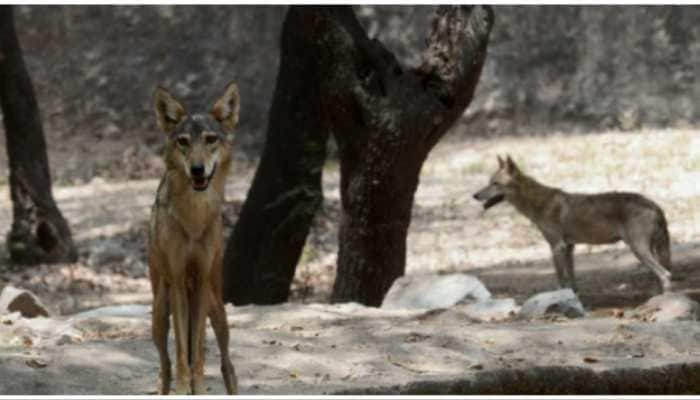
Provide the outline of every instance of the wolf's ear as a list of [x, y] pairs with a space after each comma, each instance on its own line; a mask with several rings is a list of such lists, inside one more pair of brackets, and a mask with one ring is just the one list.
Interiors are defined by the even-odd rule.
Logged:
[[510, 174], [516, 174], [520, 172], [520, 170], [512, 159], [510, 155], [507, 155], [506, 164], [507, 172]]
[[227, 85], [224, 95], [217, 100], [211, 113], [214, 118], [221, 123], [223, 127], [227, 132], [231, 132], [237, 124], [239, 119], [240, 100], [239, 95], [238, 88], [235, 82], [232, 82]]
[[170, 133], [177, 125], [181, 121], [185, 114], [184, 107], [165, 89], [159, 86], [154, 93], [154, 103], [157, 122], [160, 128], [166, 133]]
[[501, 156], [499, 155], [497, 155], [498, 162], [499, 166], [499, 169], [504, 167], [505, 163]]

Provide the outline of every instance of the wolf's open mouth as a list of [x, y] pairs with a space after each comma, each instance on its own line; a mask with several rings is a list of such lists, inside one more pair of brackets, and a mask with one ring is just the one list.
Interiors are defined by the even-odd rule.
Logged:
[[196, 177], [192, 179], [192, 185], [194, 190], [198, 191], [202, 191], [208, 188], [209, 179], [205, 177]]
[[484, 202], [483, 206], [485, 211], [486, 210], [504, 200], [505, 196], [501, 194], [490, 198]]
[[216, 171], [216, 165], [213, 166], [211, 174], [207, 177], [201, 176], [203, 177], [192, 177], [192, 186], [195, 191], [203, 191], [207, 189], [212, 177]]

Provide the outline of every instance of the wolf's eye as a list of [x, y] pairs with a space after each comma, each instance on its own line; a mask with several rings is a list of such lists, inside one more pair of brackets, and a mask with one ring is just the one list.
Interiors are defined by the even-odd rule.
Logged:
[[177, 141], [177, 144], [183, 147], [187, 147], [189, 144], [189, 139], [185, 137], [178, 137], [176, 141]]
[[218, 137], [216, 136], [210, 135], [212, 136], [206, 136], [205, 138], [205, 142], [208, 144], [213, 144], [217, 142], [218, 141]]

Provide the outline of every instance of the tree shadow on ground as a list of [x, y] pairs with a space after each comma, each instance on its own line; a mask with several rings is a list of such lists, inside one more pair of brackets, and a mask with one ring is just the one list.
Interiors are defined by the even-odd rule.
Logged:
[[[611, 308], [636, 307], [660, 292], [657, 279], [651, 271], [637, 261], [628, 248], [605, 250], [593, 253], [577, 252], [574, 256], [578, 294], [585, 308], [591, 310]], [[520, 303], [538, 292], [558, 289], [554, 266], [549, 258], [525, 262], [504, 262], [489, 266], [458, 271], [478, 276], [495, 297], [513, 297]], [[673, 244], [673, 291], [685, 294], [696, 301], [700, 301], [700, 242]]]

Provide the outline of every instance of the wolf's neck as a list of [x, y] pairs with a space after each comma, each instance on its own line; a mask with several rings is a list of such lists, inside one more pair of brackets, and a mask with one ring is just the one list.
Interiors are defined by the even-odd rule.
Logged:
[[552, 197], [561, 191], [558, 189], [544, 185], [529, 176], [523, 175], [516, 180], [515, 190], [515, 194], [508, 199], [515, 208], [527, 217], [531, 219], [538, 219], [542, 213], [544, 213]]

